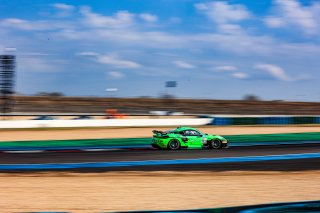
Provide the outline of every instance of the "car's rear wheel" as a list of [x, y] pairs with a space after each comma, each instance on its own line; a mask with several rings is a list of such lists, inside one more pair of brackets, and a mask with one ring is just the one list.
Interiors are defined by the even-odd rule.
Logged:
[[220, 140], [216, 139], [215, 140], [211, 140], [209, 144], [209, 148], [214, 149], [218, 149], [222, 148], [222, 142]]
[[168, 149], [172, 150], [176, 150], [180, 149], [180, 142], [177, 140], [170, 140], [167, 146]]

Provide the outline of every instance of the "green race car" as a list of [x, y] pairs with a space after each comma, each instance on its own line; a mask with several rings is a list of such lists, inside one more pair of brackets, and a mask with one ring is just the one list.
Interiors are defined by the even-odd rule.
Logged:
[[175, 150], [183, 148], [197, 149], [201, 149], [205, 147], [212, 149], [228, 148], [228, 141], [224, 137], [217, 135], [211, 135], [203, 133], [195, 128], [189, 127], [179, 127], [177, 128], [163, 132], [164, 131], [153, 130], [152, 146], [155, 148]]

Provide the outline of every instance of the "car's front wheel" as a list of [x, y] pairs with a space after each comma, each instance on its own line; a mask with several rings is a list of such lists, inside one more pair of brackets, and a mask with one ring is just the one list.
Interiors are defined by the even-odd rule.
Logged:
[[218, 149], [222, 148], [222, 142], [220, 140], [216, 139], [215, 140], [211, 140], [209, 144], [209, 148], [214, 149]]
[[177, 140], [170, 140], [167, 146], [168, 149], [172, 150], [176, 150], [180, 149], [180, 142]]

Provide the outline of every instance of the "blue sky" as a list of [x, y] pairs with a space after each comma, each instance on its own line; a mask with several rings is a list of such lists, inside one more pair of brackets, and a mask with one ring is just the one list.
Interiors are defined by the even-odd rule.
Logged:
[[[74, 96], [101, 96], [134, 97], [145, 96], [158, 97], [163, 93], [168, 92], [180, 98], [241, 99], [248, 94], [254, 94], [265, 100], [283, 100], [320, 101], [319, 73], [320, 61], [320, 1], [284, 0], [261, 1], [241, 0], [219, 1], [191, 0], [92, 0], [62, 1], [36, 0], [23, 1], [19, 0], [0, 0], [0, 54], [12, 53], [5, 48], [12, 47], [16, 48], [17, 62], [17, 91], [24, 94], [32, 94], [42, 91], [55, 91]], [[178, 87], [173, 89], [164, 88], [166, 81], [178, 81]], [[107, 94], [106, 88], [115, 88], [119, 90], [114, 94]]]

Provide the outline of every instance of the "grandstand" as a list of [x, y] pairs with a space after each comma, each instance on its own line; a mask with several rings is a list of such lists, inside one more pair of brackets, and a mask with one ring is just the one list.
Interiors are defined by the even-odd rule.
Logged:
[[147, 114], [151, 111], [159, 111], [182, 112], [186, 114], [191, 114], [242, 115], [320, 115], [320, 103], [316, 102], [298, 102], [276, 101], [257, 101], [235, 100], [230, 100], [176, 99], [139, 98], [108, 98], [86, 97], [66, 97], [62, 96], [56, 97], [26, 96], [15, 96], [15, 102], [14, 113], [50, 113], [96, 113], [101, 114], [105, 113], [106, 109], [117, 109], [118, 112], [130, 114]]

